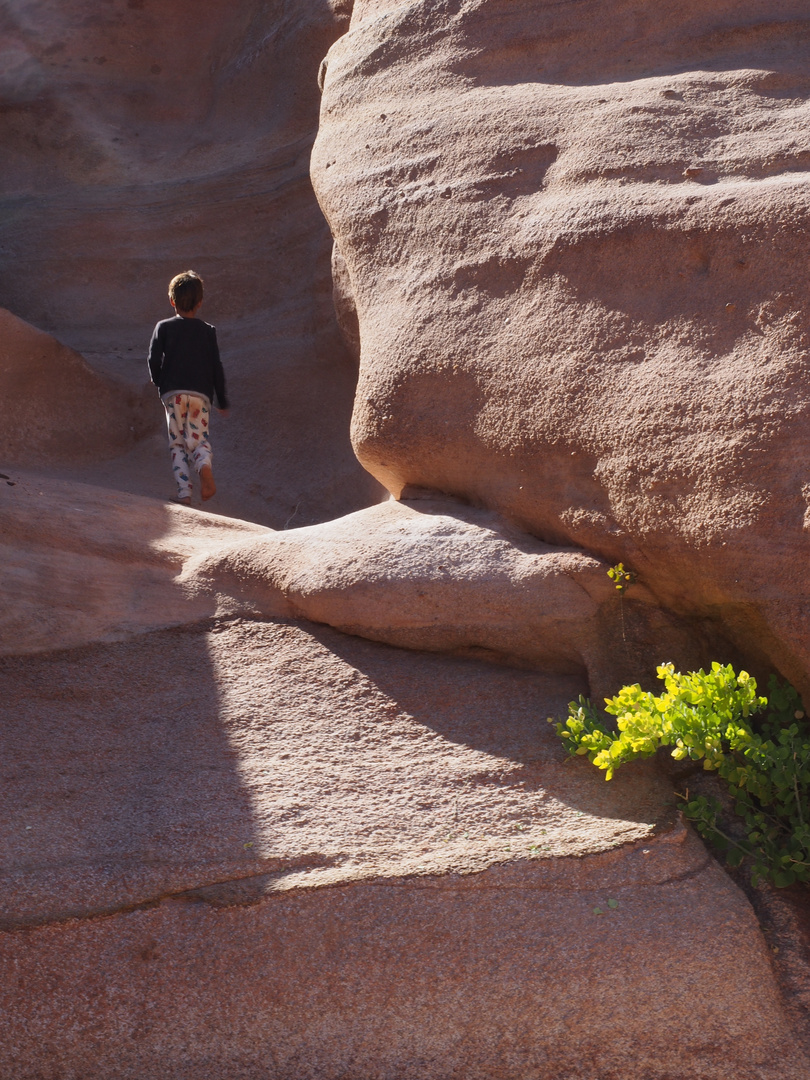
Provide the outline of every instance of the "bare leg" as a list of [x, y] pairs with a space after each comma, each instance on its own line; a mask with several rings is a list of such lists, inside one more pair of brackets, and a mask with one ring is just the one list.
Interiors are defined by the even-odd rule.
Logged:
[[207, 464], [200, 469], [201, 493], [202, 500], [206, 501], [216, 494], [216, 486], [211, 465]]

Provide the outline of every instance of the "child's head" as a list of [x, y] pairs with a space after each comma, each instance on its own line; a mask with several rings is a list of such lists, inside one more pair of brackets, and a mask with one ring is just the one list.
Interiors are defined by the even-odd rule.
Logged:
[[169, 283], [168, 296], [173, 306], [180, 312], [190, 313], [197, 309], [203, 300], [203, 280], [197, 273], [191, 270], [187, 270], [175, 276]]

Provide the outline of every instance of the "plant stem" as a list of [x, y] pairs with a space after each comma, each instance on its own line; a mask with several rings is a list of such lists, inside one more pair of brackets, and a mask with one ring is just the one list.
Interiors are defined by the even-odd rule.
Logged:
[[[804, 820], [801, 807], [801, 802], [799, 793], [797, 776], [795, 772], [794, 774], [793, 780], [798, 814], [801, 827], [804, 827]], [[794, 762], [796, 761], [797, 755], [794, 751], [793, 758]]]
[[750, 856], [752, 853], [750, 849], [746, 848], [740, 844], [718, 827], [716, 823], [711, 823], [709, 826], [712, 830], [724, 839], [730, 844], [743, 852], [746, 856]]

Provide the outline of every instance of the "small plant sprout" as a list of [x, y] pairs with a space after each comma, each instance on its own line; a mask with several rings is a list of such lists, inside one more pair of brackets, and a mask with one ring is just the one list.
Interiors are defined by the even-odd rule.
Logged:
[[[615, 911], [619, 906], [619, 901], [613, 898], [607, 899], [607, 908], [612, 911]], [[608, 913], [601, 907], [598, 906], [593, 909], [593, 914], [598, 915], [602, 915]]]
[[615, 588], [619, 592], [620, 604], [620, 611], [622, 638], [626, 645], [627, 640], [626, 635], [623, 600], [624, 594], [631, 585], [635, 583], [636, 579], [635, 573], [625, 569], [624, 565], [620, 562], [607, 571], [607, 575], [615, 584]]
[[615, 584], [615, 588], [621, 595], [632, 585], [636, 582], [636, 576], [634, 572], [626, 569], [621, 562], [607, 570], [607, 575]]

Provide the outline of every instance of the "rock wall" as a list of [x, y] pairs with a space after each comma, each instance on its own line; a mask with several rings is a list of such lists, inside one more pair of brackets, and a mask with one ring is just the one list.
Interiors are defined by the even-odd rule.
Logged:
[[315, 308], [319, 296], [311, 284], [325, 236], [305, 181], [310, 147], [317, 121], [316, 75], [320, 58], [348, 21], [342, 0], [212, 2], [202, 12], [186, 0], [167, 8], [151, 0], [110, 0], [91, 10], [84, 0], [61, 0], [56, 4], [36, 2], [7, 5], [3, 12], [2, 141], [4, 147], [1, 294], [8, 308], [45, 329], [88, 336], [100, 330], [136, 336], [138, 345], [164, 307], [166, 282], [188, 262], [196, 263], [212, 287], [207, 309], [214, 321], [264, 316], [297, 289], [299, 305]]
[[774, 667], [809, 692], [810, 630], [807, 613], [808, 398], [808, 81], [810, 16], [800, 0], [705, 3], [687, 0], [662, 11], [638, 0], [584, 0], [571, 4], [490, 0], [404, 3], [365, 0], [355, 4], [350, 31], [332, 47], [325, 63], [321, 124], [313, 158], [313, 180], [340, 252], [342, 307], [352, 291], [359, 321], [362, 362], [352, 430], [357, 456], [395, 495], [442, 491], [500, 512], [546, 542], [570, 544], [633, 568], [662, 605], [687, 617], [707, 618], [737, 643], [760, 674]]
[[[0, 15], [0, 139], [4, 154], [0, 193], [0, 305], [79, 351], [98, 369], [126, 382], [139, 395], [146, 377], [145, 354], [154, 322], [172, 314], [165, 295], [170, 276], [190, 266], [203, 275], [208, 293], [201, 316], [217, 325], [236, 419], [213, 434], [221, 482], [216, 510], [275, 526], [324, 520], [379, 500], [381, 490], [357, 464], [346, 436], [357, 370], [339, 338], [330, 296], [329, 234], [310, 187], [308, 168], [318, 109], [317, 70], [325, 50], [347, 25], [348, 8], [338, 0], [224, 3], [163, 5], [154, 0], [110, 0], [94, 7], [81, 0], [6, 5]], [[124, 470], [99, 474], [101, 481], [141, 492], [172, 495], [171, 474], [160, 435]], [[97, 458], [110, 457], [109, 439], [96, 441]], [[152, 408], [157, 427], [162, 409], [154, 394]]]
[[0, 458], [5, 466], [46, 466], [55, 462], [65, 465], [86, 465], [100, 457], [111, 458], [124, 454], [157, 425], [153, 397], [95, 371], [80, 355], [47, 334], [0, 308], [0, 398], [4, 401], [6, 413], [0, 439]]

